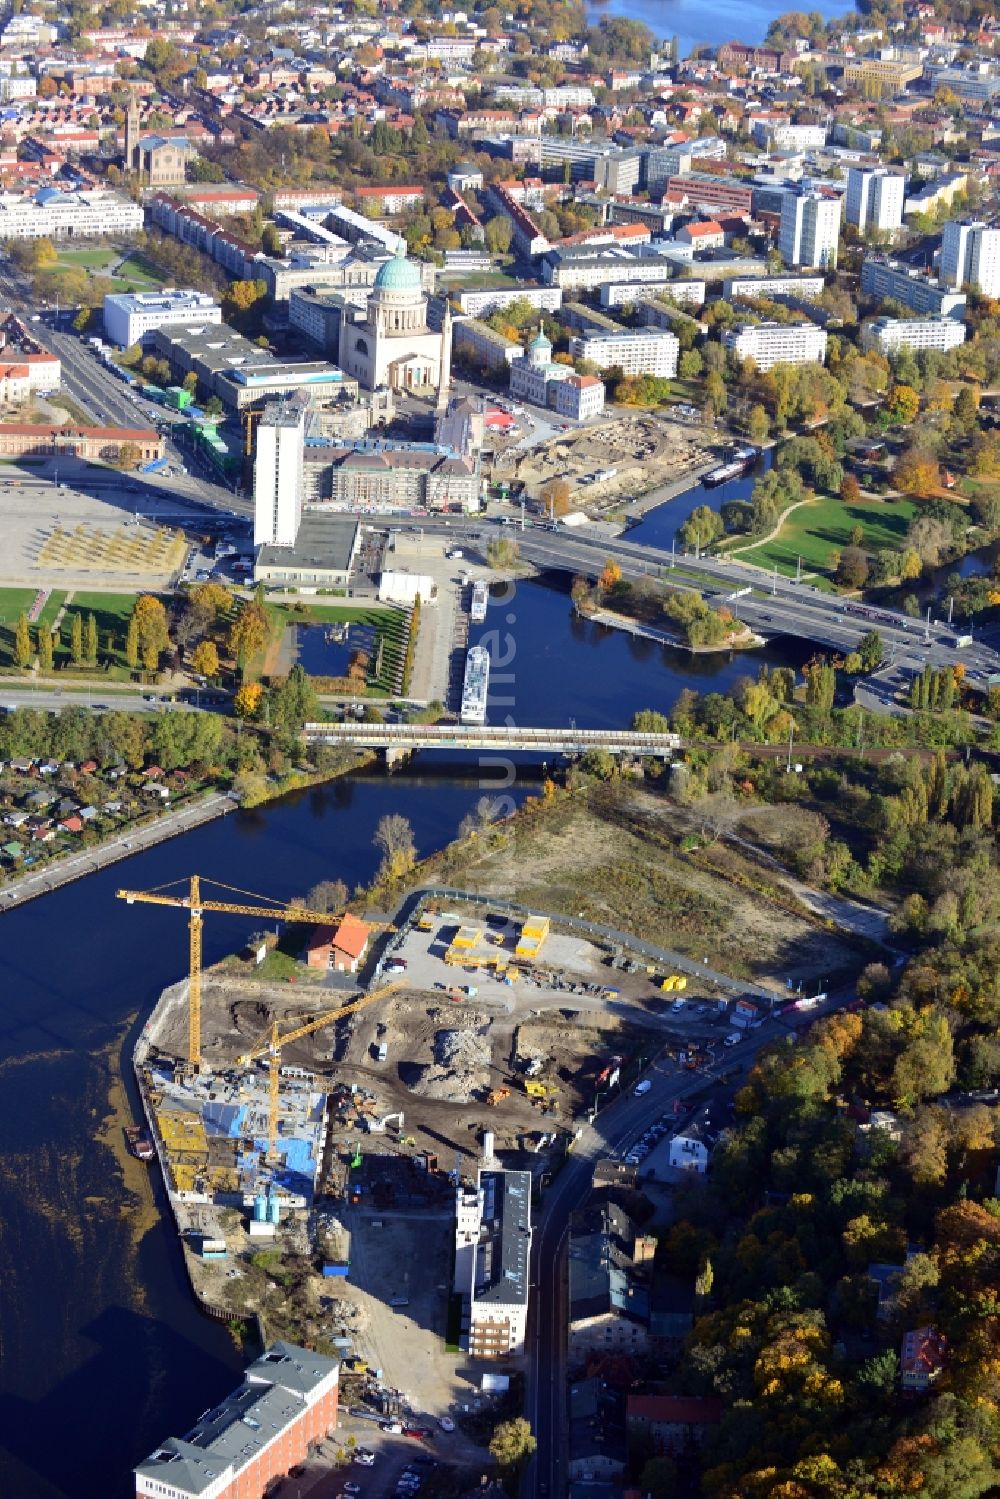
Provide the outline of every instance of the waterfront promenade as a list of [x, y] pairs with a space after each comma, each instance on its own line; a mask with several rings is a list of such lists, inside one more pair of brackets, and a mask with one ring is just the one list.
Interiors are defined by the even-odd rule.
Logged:
[[34, 871], [21, 875], [0, 890], [0, 914], [88, 875], [235, 810], [238, 803], [227, 793], [212, 792], [186, 803], [138, 827], [130, 827], [101, 843], [68, 855]]

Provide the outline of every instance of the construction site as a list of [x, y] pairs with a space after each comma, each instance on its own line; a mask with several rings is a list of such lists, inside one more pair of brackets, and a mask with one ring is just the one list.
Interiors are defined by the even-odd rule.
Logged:
[[[405, 1399], [407, 1371], [427, 1368], [420, 1395], [443, 1413], [470, 1398], [445, 1344], [456, 1182], [475, 1178], [484, 1130], [492, 1132], [497, 1148], [540, 1177], [559, 1159], [600, 1092], [626, 1080], [670, 1039], [663, 1029], [680, 976], [658, 974], [530, 914], [517, 917], [473, 906], [444, 910], [420, 903], [400, 926], [290, 907], [224, 889], [220, 900], [195, 877], [178, 891], [120, 891], [121, 898], [175, 907], [188, 918], [189, 975], [163, 994], [140, 1039], [134, 1058], [152, 1147], [161, 1164], [193, 1286], [206, 1307], [236, 1320], [262, 1319], [268, 1335], [296, 1338], [381, 1371], [369, 1392], [382, 1400]], [[233, 959], [201, 972], [201, 924], [219, 913], [283, 923], [281, 937], [254, 938]], [[285, 977], [271, 977], [277, 941]]]
[[564, 480], [571, 486], [571, 505], [595, 516], [662, 483], [665, 475], [675, 478], [704, 466], [712, 458], [714, 435], [703, 427], [685, 425], [649, 414], [635, 413], [564, 433], [524, 450], [513, 450], [493, 468], [495, 480], [508, 478], [522, 485], [528, 498], [539, 499], [550, 482]]

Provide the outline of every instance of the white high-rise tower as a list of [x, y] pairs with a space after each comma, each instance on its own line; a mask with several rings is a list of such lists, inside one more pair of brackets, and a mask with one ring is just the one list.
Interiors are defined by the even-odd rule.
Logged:
[[305, 407], [295, 402], [269, 404], [258, 426], [254, 468], [254, 545], [295, 546], [302, 513], [305, 420]]

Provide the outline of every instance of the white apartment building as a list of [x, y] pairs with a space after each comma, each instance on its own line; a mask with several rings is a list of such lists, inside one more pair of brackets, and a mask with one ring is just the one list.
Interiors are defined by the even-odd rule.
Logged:
[[459, 1185], [456, 1195], [456, 1243], [454, 1285], [468, 1311], [468, 1354], [477, 1359], [503, 1359], [523, 1353], [530, 1288], [529, 1267], [531, 1239], [531, 1172], [480, 1168], [476, 1188]]
[[641, 258], [618, 246], [592, 251], [562, 251], [557, 248], [549, 251], [542, 260], [542, 280], [547, 284], [561, 287], [564, 293], [592, 290], [606, 283], [635, 284], [663, 281], [665, 272], [665, 262], [661, 257]]
[[254, 545], [294, 547], [301, 522], [304, 478], [304, 445], [305, 409], [298, 403], [269, 404], [257, 429], [254, 475]]
[[916, 313], [940, 316], [960, 317], [966, 305], [966, 293], [953, 291], [908, 265], [892, 261], [882, 256], [867, 256], [862, 264], [860, 286], [862, 294], [883, 301], [887, 299], [895, 300]]
[[830, 270], [836, 267], [841, 213], [841, 201], [812, 191], [797, 191], [784, 194], [782, 202], [779, 242], [780, 255], [787, 266], [802, 266]]
[[605, 283], [599, 287], [600, 307], [605, 310], [639, 302], [665, 298], [680, 306], [702, 306], [706, 298], [706, 281], [675, 278], [636, 284]]
[[722, 341], [727, 351], [742, 359], [752, 358], [759, 370], [766, 371], [778, 364], [824, 363], [827, 344], [827, 333], [810, 322], [786, 325], [773, 323], [739, 325], [724, 331]]
[[66, 192], [54, 187], [44, 187], [34, 195], [0, 194], [0, 240], [51, 238], [55, 240], [70, 237], [82, 239], [134, 235], [143, 228], [143, 210], [141, 206], [112, 192], [102, 190]]
[[222, 308], [207, 294], [191, 289], [166, 288], [162, 291], [132, 294], [113, 294], [105, 297], [103, 315], [105, 337], [123, 349], [142, 342], [146, 336], [163, 326], [181, 324], [189, 327], [222, 323]]
[[679, 342], [675, 335], [665, 330], [645, 328], [635, 332], [587, 334], [570, 338], [569, 351], [572, 356], [593, 362], [598, 368], [605, 369], [617, 366], [627, 375], [650, 375], [673, 379], [677, 371]]
[[763, 117], [752, 120], [752, 135], [755, 142], [764, 149], [787, 151], [802, 151], [821, 148], [826, 144], [827, 132], [825, 125], [792, 124], [789, 120]]
[[915, 350], [923, 349], [950, 350], [964, 343], [967, 331], [965, 325], [955, 318], [942, 316], [934, 318], [910, 320], [881, 318], [866, 325], [862, 331], [862, 345], [867, 348], [876, 348], [887, 355], [903, 347]]
[[850, 167], [848, 173], [848, 181], [846, 201], [846, 219], [862, 234], [874, 231], [894, 234], [902, 225], [905, 196], [905, 178], [903, 174], [888, 171], [884, 168]]
[[550, 312], [557, 312], [562, 307], [563, 295], [560, 287], [517, 286], [510, 288], [495, 287], [460, 291], [457, 297], [461, 313], [477, 318], [520, 301], [528, 301], [533, 308]]
[[824, 277], [786, 275], [758, 277], [738, 277], [723, 279], [723, 298], [727, 301], [742, 298], [767, 298], [784, 295], [797, 297], [806, 300], [818, 299], [824, 288]]
[[26, 72], [14, 71], [10, 69], [0, 73], [0, 102], [7, 103], [20, 99], [35, 98], [37, 91], [37, 82], [34, 76]]
[[963, 222], [951, 221], [945, 225], [942, 243], [939, 276], [944, 285], [958, 289], [969, 285], [989, 297], [1000, 296], [1000, 228], [991, 227], [982, 222]]

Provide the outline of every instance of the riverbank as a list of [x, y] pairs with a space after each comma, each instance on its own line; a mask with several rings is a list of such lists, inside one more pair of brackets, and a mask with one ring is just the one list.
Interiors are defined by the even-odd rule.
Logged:
[[159, 1167], [170, 1210], [182, 1249], [185, 1268], [190, 1289], [198, 1308], [206, 1315], [229, 1326], [234, 1336], [244, 1343], [249, 1341], [255, 1352], [262, 1352], [267, 1343], [263, 1319], [260, 1313], [237, 1312], [215, 1305], [199, 1284], [196, 1259], [189, 1240], [199, 1232], [200, 1222], [197, 1209], [200, 1194], [186, 1194], [193, 1200], [189, 1202], [176, 1190], [163, 1140], [156, 1123], [156, 1116], [149, 1094], [146, 1067], [151, 1050], [157, 1046], [171, 1022], [178, 1024], [178, 1012], [187, 1009], [189, 983], [185, 979], [162, 990], [138, 1036], [132, 1054], [132, 1067], [147, 1132], [153, 1143], [156, 1163]]
[[638, 496], [625, 507], [625, 518], [624, 529], [628, 530], [651, 511], [700, 485], [705, 475], [718, 465], [718, 459], [713, 457], [705, 463], [687, 471], [680, 477]]
[[152, 847], [158, 843], [171, 839], [235, 810], [238, 804], [229, 793], [211, 792], [157, 818], [153, 822], [133, 827], [103, 843], [69, 855], [33, 873], [20, 876], [0, 892], [0, 913], [10, 910]]

